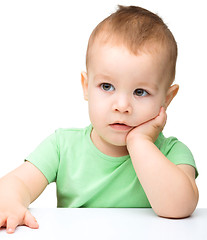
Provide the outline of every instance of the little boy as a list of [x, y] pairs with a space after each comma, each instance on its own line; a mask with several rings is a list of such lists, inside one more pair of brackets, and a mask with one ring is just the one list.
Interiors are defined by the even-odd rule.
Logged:
[[0, 227], [6, 227], [8, 233], [12, 233], [18, 225], [26, 225], [32, 228], [38, 228], [38, 224], [34, 218], [27, 209], [30, 203], [38, 197], [48, 184], [55, 181], [57, 185], [57, 197], [58, 207], [152, 207], [157, 215], [170, 218], [181, 218], [189, 216], [195, 210], [198, 200], [198, 191], [196, 186], [195, 179], [198, 175], [193, 157], [189, 149], [174, 137], [165, 138], [162, 133], [166, 120], [166, 110], [172, 100], [177, 95], [178, 85], [172, 85], [174, 79], [177, 54], [177, 45], [171, 32], [158, 16], [144, 9], [132, 6], [128, 7], [119, 6], [118, 10], [99, 24], [92, 33], [89, 40], [86, 59], [87, 73], [82, 71], [81, 78], [85, 98], [88, 102], [91, 125], [83, 129], [59, 129], [40, 144], [35, 151], [28, 156], [24, 164], [1, 179], [0, 184]]

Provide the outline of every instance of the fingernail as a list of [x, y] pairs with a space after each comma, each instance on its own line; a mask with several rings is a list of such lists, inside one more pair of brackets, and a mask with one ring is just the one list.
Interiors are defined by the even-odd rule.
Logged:
[[11, 228], [10, 228], [6, 231], [9, 233], [13, 233], [13, 229]]

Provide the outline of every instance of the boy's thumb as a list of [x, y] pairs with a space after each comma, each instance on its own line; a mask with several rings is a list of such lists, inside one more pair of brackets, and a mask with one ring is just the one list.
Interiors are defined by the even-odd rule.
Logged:
[[35, 218], [30, 212], [28, 209], [25, 214], [24, 223], [25, 225], [31, 228], [35, 229], [39, 228], [39, 224], [38, 224], [36, 219]]

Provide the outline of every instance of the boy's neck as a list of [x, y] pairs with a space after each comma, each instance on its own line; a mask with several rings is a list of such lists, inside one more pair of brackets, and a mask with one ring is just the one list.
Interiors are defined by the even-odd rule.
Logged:
[[113, 157], [120, 157], [125, 156], [129, 154], [126, 146], [118, 146], [111, 144], [107, 142], [98, 135], [94, 129], [92, 129], [91, 135], [91, 139], [93, 143], [99, 151], [100, 151], [104, 154]]

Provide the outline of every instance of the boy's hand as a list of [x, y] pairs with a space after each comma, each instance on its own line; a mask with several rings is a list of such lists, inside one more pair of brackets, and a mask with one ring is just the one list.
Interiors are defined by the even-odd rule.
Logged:
[[163, 129], [166, 123], [167, 117], [164, 107], [161, 107], [160, 111], [158, 116], [136, 127], [129, 132], [126, 139], [127, 145], [134, 141], [135, 140], [139, 139], [146, 140], [150, 141], [154, 143], [157, 138], [159, 134]]
[[7, 233], [14, 233], [15, 230], [17, 226], [22, 225], [24, 225], [34, 229], [38, 228], [39, 226], [36, 220], [29, 211], [29, 210], [22, 206], [21, 207], [15, 206], [15, 209], [11, 209], [8, 211], [7, 212], [3, 211], [0, 212], [0, 227], [6, 227]]
[[6, 227], [8, 233], [13, 233], [18, 225], [25, 225], [31, 228], [38, 228], [39, 226], [35, 219], [27, 209], [31, 202], [33, 202], [42, 192], [48, 184], [48, 182], [44, 175], [41, 173], [39, 169], [29, 162], [26, 162], [11, 172], [0, 179], [0, 227]]

